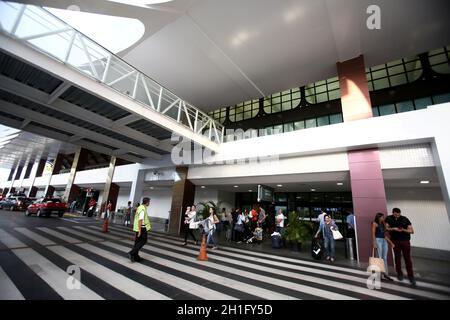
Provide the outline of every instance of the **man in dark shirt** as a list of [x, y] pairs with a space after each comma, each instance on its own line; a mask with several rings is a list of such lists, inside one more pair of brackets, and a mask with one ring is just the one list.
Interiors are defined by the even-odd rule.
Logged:
[[398, 280], [401, 281], [403, 280], [403, 275], [401, 267], [401, 255], [403, 254], [407, 271], [408, 277], [412, 285], [416, 286], [412, 264], [411, 255], [410, 239], [410, 235], [414, 233], [410, 220], [404, 216], [401, 215], [401, 210], [398, 208], [393, 208], [392, 215], [388, 216], [385, 221], [386, 229], [390, 233], [390, 238], [394, 245], [395, 264]]

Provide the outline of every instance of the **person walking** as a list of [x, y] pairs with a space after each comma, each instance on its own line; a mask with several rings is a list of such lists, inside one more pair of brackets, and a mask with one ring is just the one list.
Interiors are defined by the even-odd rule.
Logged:
[[347, 215], [346, 219], [347, 227], [347, 238], [355, 238], [355, 217], [353, 213], [351, 212]]
[[210, 216], [206, 219], [210, 219], [207, 221], [208, 225], [208, 233], [206, 245], [207, 247], [210, 242], [214, 243], [213, 244], [213, 248], [211, 249], [218, 249], [217, 240], [215, 236], [216, 230], [216, 225], [220, 222], [218, 216], [217, 218], [216, 208], [212, 207], [210, 209]]
[[183, 246], [187, 245], [187, 241], [188, 235], [192, 235], [191, 236], [197, 246], [198, 242], [193, 232], [197, 228], [196, 219], [196, 206], [192, 204], [192, 207], [187, 207], [185, 214], [185, 218], [184, 222], [185, 228], [185, 234]]
[[127, 226], [131, 225], [131, 216], [132, 210], [131, 201], [128, 201], [127, 206], [125, 213], [124, 225]]
[[283, 209], [279, 209], [277, 216], [275, 217], [276, 223], [276, 232], [280, 233], [283, 238], [284, 232], [284, 226], [285, 220], [286, 218], [284, 214]]
[[326, 260], [329, 261], [334, 262], [335, 260], [335, 242], [332, 231], [334, 230], [338, 230], [336, 223], [332, 220], [330, 215], [326, 214], [324, 217], [324, 223], [320, 225], [319, 229], [316, 234], [314, 238], [318, 238], [320, 232], [322, 233], [324, 244], [326, 256]]
[[143, 204], [138, 207], [134, 219], [133, 230], [135, 233], [135, 242], [132, 251], [128, 252], [128, 256], [131, 262], [138, 262], [143, 259], [139, 256], [139, 252], [146, 243], [148, 238], [148, 232], [151, 228], [150, 220], [149, 220], [147, 208], [148, 208], [150, 204], [150, 200], [147, 196], [143, 200]]
[[393, 281], [393, 279], [388, 276], [389, 272], [388, 271], [387, 257], [388, 251], [388, 242], [393, 247], [395, 247], [390, 240], [390, 239], [385, 236], [386, 230], [384, 215], [383, 213], [377, 213], [371, 227], [372, 239], [372, 244], [373, 250], [377, 250], [378, 257], [383, 259], [385, 267], [385, 271], [382, 276], [385, 280]]
[[390, 233], [390, 238], [394, 245], [395, 266], [398, 280], [403, 281], [404, 277], [401, 266], [401, 256], [403, 255], [409, 280], [412, 286], [416, 287], [416, 281], [414, 275], [411, 254], [411, 247], [410, 242], [411, 234], [414, 234], [414, 230], [410, 221], [407, 217], [401, 215], [401, 210], [398, 208], [393, 208], [392, 214], [385, 219], [386, 230]]

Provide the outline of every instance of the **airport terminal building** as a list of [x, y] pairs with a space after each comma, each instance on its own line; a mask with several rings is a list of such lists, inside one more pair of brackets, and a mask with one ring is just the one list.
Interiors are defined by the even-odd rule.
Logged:
[[[40, 1], [0, 2], [0, 124], [6, 127], [0, 133], [0, 167], [9, 171], [0, 185], [4, 197], [18, 193], [35, 198], [56, 196], [69, 203], [77, 201], [77, 211], [83, 212], [90, 198], [96, 198], [100, 213], [109, 199], [116, 212], [121, 212], [129, 202], [140, 203], [145, 196], [151, 197], [150, 217], [171, 235], [180, 235], [185, 207], [210, 200], [229, 211], [233, 208], [250, 209], [257, 201], [270, 213], [283, 209], [286, 213], [299, 212], [303, 218], [314, 222], [322, 211], [326, 211], [345, 228], [345, 218], [352, 211], [355, 216], [358, 259], [366, 262], [371, 252], [371, 223], [378, 212], [389, 214], [396, 206], [411, 220], [415, 230], [411, 243], [415, 255], [450, 260], [450, 19], [447, 1], [384, 2], [370, 11], [371, 1], [168, 1], [149, 10], [115, 1], [103, 1], [97, 5], [85, 4], [67, 11], [71, 1]], [[125, 48], [111, 49], [73, 25], [62, 13], [104, 15], [140, 22], [141, 31], [130, 31], [130, 38], [141, 35]], [[261, 198], [261, 186], [272, 192], [271, 199]]]

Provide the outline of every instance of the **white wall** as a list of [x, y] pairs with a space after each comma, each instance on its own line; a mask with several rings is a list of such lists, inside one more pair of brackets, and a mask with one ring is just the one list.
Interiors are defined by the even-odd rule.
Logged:
[[[206, 188], [205, 189], [199, 188], [197, 185], [196, 189], [194, 201], [194, 204], [198, 205], [198, 203], [203, 202], [213, 201], [217, 204], [218, 198], [218, 190]], [[184, 207], [183, 210], [185, 209]]]
[[235, 193], [231, 192], [220, 191], [213, 189], [209, 189], [207, 188], [203, 189], [196, 187], [195, 199], [194, 201], [196, 205], [200, 202], [214, 201], [216, 203], [221, 202], [219, 210], [220, 212], [222, 208], [226, 208], [228, 212], [234, 207], [235, 203]]
[[130, 196], [130, 188], [120, 187], [119, 193], [116, 206], [116, 210], [120, 209], [122, 207], [126, 207], [129, 200], [130, 201], [131, 201]]
[[236, 193], [232, 192], [219, 191], [218, 198], [218, 199], [221, 203], [219, 210], [221, 211], [222, 208], [226, 208], [227, 212], [228, 212], [233, 208], [235, 207], [235, 194]]
[[169, 211], [171, 210], [172, 196], [172, 188], [160, 188], [162, 189], [152, 190], [150, 192], [146, 192], [145, 196], [149, 196], [151, 200], [150, 205], [148, 212], [151, 217], [157, 217], [167, 219], [169, 218]]
[[394, 189], [386, 189], [388, 211], [389, 215], [392, 211], [392, 208], [397, 207], [401, 209], [403, 215], [409, 218], [411, 222], [415, 232], [411, 237], [411, 245], [417, 247], [437, 249], [450, 251], [450, 224], [440, 188], [416, 188], [410, 189], [396, 188]]

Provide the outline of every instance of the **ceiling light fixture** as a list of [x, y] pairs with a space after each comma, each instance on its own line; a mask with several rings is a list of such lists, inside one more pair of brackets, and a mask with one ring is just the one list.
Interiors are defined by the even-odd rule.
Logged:
[[428, 184], [431, 182], [427, 180], [423, 180], [419, 182], [422, 184]]
[[278, 184], [277, 187], [282, 187], [284, 185]]
[[206, 187], [202, 185], [201, 188], [204, 189]]
[[247, 190], [250, 192], [252, 192], [252, 190]]
[[342, 182], [338, 182], [337, 184], [338, 186], [342, 186], [344, 184]]
[[235, 184], [234, 188], [238, 188], [237, 184], [236, 186]]
[[312, 192], [316, 191], [316, 189], [311, 189]]

